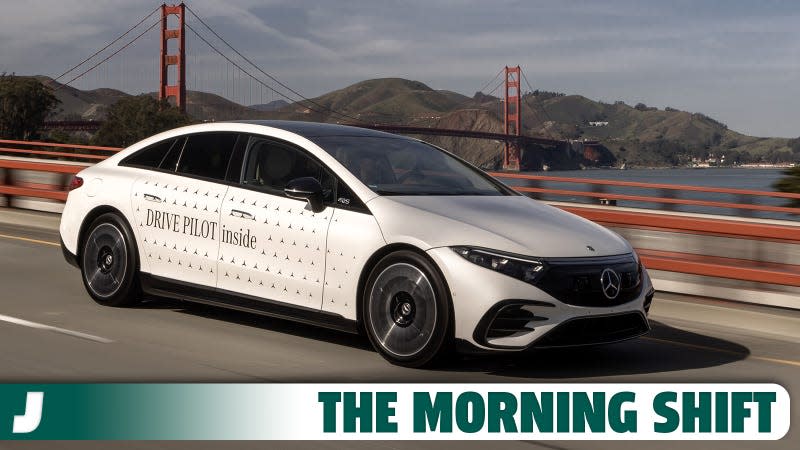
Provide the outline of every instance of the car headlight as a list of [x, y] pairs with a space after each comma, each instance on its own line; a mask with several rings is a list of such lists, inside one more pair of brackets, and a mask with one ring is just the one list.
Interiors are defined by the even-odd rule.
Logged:
[[461, 246], [450, 248], [455, 252], [472, 263], [520, 280], [530, 284], [534, 284], [541, 278], [545, 271], [546, 267], [545, 262], [534, 259], [525, 259], [515, 256], [506, 255], [498, 252]]

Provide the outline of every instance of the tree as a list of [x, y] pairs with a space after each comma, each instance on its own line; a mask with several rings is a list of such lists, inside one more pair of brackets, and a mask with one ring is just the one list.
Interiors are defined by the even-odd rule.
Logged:
[[166, 130], [191, 123], [191, 119], [176, 108], [171, 106], [165, 101], [161, 102], [147, 95], [141, 95], [120, 99], [110, 107], [105, 121], [92, 141], [97, 145], [125, 147], [154, 134]]
[[3, 73], [0, 77], [0, 136], [12, 139], [28, 139], [36, 134], [48, 115], [60, 101], [53, 95], [52, 90], [33, 77], [20, 77]]
[[[778, 191], [790, 193], [800, 193], [800, 166], [793, 167], [783, 172], [784, 177], [773, 184], [773, 188]], [[800, 199], [792, 199], [789, 206], [800, 207]]]
[[796, 139], [792, 139], [788, 140], [787, 145], [791, 150], [794, 154], [800, 154], [800, 138], [794, 138]]

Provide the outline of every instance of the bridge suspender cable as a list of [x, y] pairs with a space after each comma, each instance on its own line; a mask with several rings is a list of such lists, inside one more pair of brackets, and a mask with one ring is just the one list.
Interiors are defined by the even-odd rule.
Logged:
[[[486, 88], [499, 78], [503, 72], [504, 69], [501, 69], [496, 75], [482, 86], [476, 93], [482, 93], [486, 95], [491, 95], [502, 83], [502, 79], [500, 84], [496, 85], [496, 86], [493, 90], [488, 92], [484, 92]], [[475, 98], [469, 98], [469, 99], [456, 105], [453, 110], [459, 110], [464, 106], [472, 102]]]
[[[187, 22], [186, 27], [213, 50], [221, 56], [229, 63], [236, 68], [237, 68], [249, 77], [279, 96], [293, 102], [299, 102], [299, 101], [277, 90], [251, 73], [216, 47], [197, 31]], [[361, 123], [365, 123], [363, 121], [335, 111], [320, 105], [323, 108], [333, 113]], [[316, 109], [307, 105], [303, 105], [310, 110], [317, 113], [324, 114], [324, 110]], [[229, 72], [226, 69], [226, 78]], [[312, 100], [308, 102], [315, 104]]]
[[[206, 28], [236, 54], [262, 74], [277, 84], [298, 97], [304, 101], [323, 109], [329, 111], [334, 114], [348, 119], [363, 123], [362, 120], [320, 104], [304, 96], [265, 71], [240, 52], [214, 30], [193, 10], [187, 4], [186, 9]], [[296, 101], [288, 96], [279, 92], [270, 86], [269, 88], [274, 92], [292, 101]], [[193, 32], [211, 46], [208, 42], [197, 33], [197, 31], [192, 29]], [[228, 58], [218, 50], [212, 46], [215, 50], [228, 60]], [[245, 70], [237, 65], [243, 71]]]
[[68, 85], [87, 74], [125, 49], [135, 42], [143, 36], [149, 31], [159, 25], [162, 19], [159, 19], [149, 27], [123, 46], [118, 49], [106, 57], [83, 72], [74, 77], [65, 83], [61, 84], [53, 90], [56, 91]]
[[[272, 87], [255, 76], [241, 66], [226, 55], [201, 35], [187, 22], [186, 27], [207, 45], [225, 59], [229, 63], [243, 72], [249, 77], [254, 80], [262, 86], [265, 87], [278, 95], [291, 101], [297, 101]], [[325, 113], [323, 112], [309, 107], [308, 109], [318, 113]], [[226, 66], [225, 75], [227, 81], [229, 72]]]
[[[524, 72], [522, 72], [522, 77], [526, 85], [531, 93], [531, 95], [534, 91], [526, 76]], [[539, 103], [539, 108], [543, 114], [544, 114], [548, 121], [553, 121], [551, 117], [549, 115], [544, 107], [540, 104]], [[533, 111], [534, 107], [529, 103], [528, 104], [528, 105]], [[527, 104], [527, 99], [526, 102]]]
[[72, 67], [54, 79], [54, 81], [57, 81], [86, 63], [113, 45], [122, 39], [143, 23], [161, 8], [157, 7], [146, 16], [122, 34], [102, 48], [94, 53], [93, 54], [76, 65]]

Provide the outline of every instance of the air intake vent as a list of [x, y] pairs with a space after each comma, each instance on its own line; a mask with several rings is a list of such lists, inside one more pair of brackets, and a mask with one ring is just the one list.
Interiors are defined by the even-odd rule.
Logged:
[[520, 332], [526, 332], [535, 330], [531, 323], [532, 322], [547, 320], [545, 317], [536, 316], [533, 312], [523, 308], [523, 304], [511, 304], [500, 309], [490, 324], [486, 332], [486, 339], [508, 337]]
[[607, 343], [615, 342], [639, 336], [649, 331], [649, 324], [641, 313], [635, 312], [608, 316], [584, 317], [570, 320], [559, 325], [534, 344], [537, 347], [547, 347], [570, 346]]

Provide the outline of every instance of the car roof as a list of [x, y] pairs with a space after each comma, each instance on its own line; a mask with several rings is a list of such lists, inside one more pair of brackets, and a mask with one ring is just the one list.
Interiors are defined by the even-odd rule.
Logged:
[[284, 130], [306, 138], [334, 136], [380, 137], [385, 138], [408, 139], [408, 138], [394, 134], [359, 127], [336, 124], [298, 121], [272, 120], [239, 120], [230, 122], [265, 126]]

